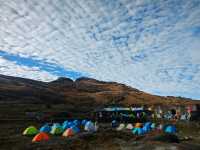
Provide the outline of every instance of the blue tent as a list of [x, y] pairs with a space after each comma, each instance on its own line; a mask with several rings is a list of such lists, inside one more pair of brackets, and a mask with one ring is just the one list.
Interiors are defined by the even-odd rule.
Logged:
[[151, 122], [146, 122], [144, 125], [144, 126], [151, 127], [152, 122], [151, 124]]
[[80, 131], [80, 129], [76, 126], [72, 126], [71, 129], [72, 129], [74, 133], [79, 133]]
[[132, 133], [137, 135], [141, 135], [144, 134], [144, 130], [143, 132], [142, 128], [133, 128]]
[[63, 126], [64, 125], [68, 124], [69, 121], [67, 120], [63, 122]]
[[43, 125], [40, 129], [40, 132], [44, 132], [49, 133], [51, 131], [51, 127], [47, 124]]
[[146, 133], [150, 131], [152, 129], [148, 126], [144, 126], [142, 129], [144, 133]]
[[80, 125], [80, 122], [78, 120], [74, 120], [73, 123], [75, 125]]
[[111, 126], [114, 128], [118, 126], [118, 124], [116, 120], [114, 120], [111, 122]]
[[173, 125], [169, 125], [165, 128], [164, 132], [167, 133], [176, 133], [176, 127]]
[[81, 122], [81, 126], [82, 124], [84, 126], [87, 122], [87, 120], [82, 120]]
[[70, 127], [68, 123], [64, 123], [66, 124], [63, 124], [62, 128], [64, 129], [62, 130], [65, 130], [71, 127], [71, 125]]

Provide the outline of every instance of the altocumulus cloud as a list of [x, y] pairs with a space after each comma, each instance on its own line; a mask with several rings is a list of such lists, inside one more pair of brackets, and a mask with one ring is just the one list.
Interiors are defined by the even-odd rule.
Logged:
[[[59, 76], [67, 76], [74, 78], [84, 75], [102, 80], [120, 82], [151, 93], [162, 95], [184, 96], [194, 98], [200, 98], [200, 58], [200, 1], [198, 0], [141, 0], [80, 0], [45, 0], [41, 1], [35, 0], [28, 1], [24, 0], [0, 0], [0, 41], [1, 59], [0, 64], [1, 68], [6, 66], [11, 69], [0, 69], [1, 74], [12, 74], [14, 71], [19, 76], [48, 81], [52, 80]], [[18, 56], [17, 59], [11, 59], [1, 54], [6, 54], [9, 56]], [[28, 65], [24, 58], [31, 60]], [[12, 66], [18, 66], [17, 68]], [[39, 63], [34, 62], [39, 61]]]

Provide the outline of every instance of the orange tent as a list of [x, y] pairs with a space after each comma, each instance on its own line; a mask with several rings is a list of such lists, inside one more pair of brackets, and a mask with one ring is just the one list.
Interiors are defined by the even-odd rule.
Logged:
[[33, 139], [32, 142], [36, 142], [45, 141], [49, 140], [49, 138], [48, 134], [44, 132], [42, 132], [38, 133]]
[[73, 130], [70, 128], [69, 128], [66, 130], [65, 131], [63, 134], [63, 136], [68, 137], [75, 135], [74, 134]]
[[135, 126], [135, 128], [139, 128], [142, 127], [142, 123], [136, 123]]

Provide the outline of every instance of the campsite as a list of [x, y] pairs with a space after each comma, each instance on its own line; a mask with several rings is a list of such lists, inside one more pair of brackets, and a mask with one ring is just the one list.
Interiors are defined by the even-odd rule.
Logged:
[[[9, 80], [9, 90], [7, 84], [0, 82], [1, 86], [0, 92], [2, 96], [0, 108], [1, 129], [0, 136], [0, 149], [3, 150], [53, 150], [57, 149], [62, 150], [69, 149], [73, 150], [94, 149], [110, 149], [114, 150], [133, 149], [139, 150], [148, 149], [175, 149], [186, 150], [190, 149], [199, 150], [200, 134], [200, 124], [198, 116], [199, 108], [199, 102], [188, 99], [184, 99], [172, 97], [161, 97], [148, 94], [131, 88], [121, 84], [97, 81], [98, 80], [83, 78], [69, 84], [67, 84], [68, 79], [57, 80], [52, 83], [44, 83], [31, 80], [31, 86], [29, 79], [25, 79], [1, 76], [1, 80]], [[23, 92], [27, 92], [27, 86], [32, 94], [24, 96]], [[55, 91], [47, 95], [43, 91]], [[59, 86], [64, 84], [67, 85], [64, 89]], [[62, 94], [66, 94], [66, 99], [63, 99]], [[49, 104], [45, 104], [45, 100], [49, 100]], [[53, 99], [56, 95], [57, 102]], [[20, 92], [14, 90], [20, 88]], [[56, 81], [56, 85], [52, 86]], [[170, 102], [173, 101], [173, 106]], [[89, 95], [94, 97], [92, 99]], [[162, 105], [161, 101], [165, 104]]]

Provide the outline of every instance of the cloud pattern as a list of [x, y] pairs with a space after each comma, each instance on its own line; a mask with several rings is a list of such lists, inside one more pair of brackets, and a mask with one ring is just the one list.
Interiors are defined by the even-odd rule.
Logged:
[[[120, 82], [150, 93], [162, 95], [168, 95], [181, 96], [200, 99], [200, 15], [200, 0], [194, 0], [124, 0], [45, 0], [41, 1], [35, 0], [0, 0], [0, 54], [1, 58], [0, 67], [4, 66], [5, 61], [11, 69], [0, 71], [3, 74], [11, 74], [16, 71], [13, 65], [23, 68], [26, 67], [25, 71], [17, 71], [18, 76], [27, 77], [48, 81], [56, 77], [65, 75], [74, 78], [76, 78], [83, 75], [101, 80]], [[36, 73], [31, 75], [28, 70]], [[23, 60], [29, 60], [29, 64]]]

